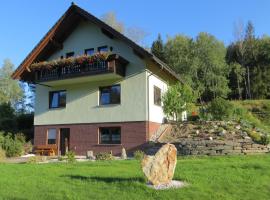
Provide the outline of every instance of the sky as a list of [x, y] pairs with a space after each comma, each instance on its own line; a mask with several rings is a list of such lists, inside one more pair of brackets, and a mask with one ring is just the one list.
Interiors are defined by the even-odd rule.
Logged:
[[[144, 46], [150, 47], [152, 42], [157, 38], [159, 32], [165, 41], [168, 36], [172, 37], [177, 34], [183, 34], [194, 38], [200, 32], [207, 32], [213, 35], [227, 45], [234, 40], [233, 30], [234, 24], [240, 21], [247, 23], [248, 19], [252, 21], [255, 27], [255, 33], [258, 37], [264, 34], [270, 35], [270, 0], [165, 0], [74, 0], [75, 3], [95, 16], [100, 17], [105, 13], [112, 11], [116, 13], [118, 19], [129, 27], [140, 27], [148, 34], [144, 41]], [[45, 34], [67, 9], [71, 4], [72, 0], [1, 0], [0, 9], [0, 67], [6, 58], [10, 59], [14, 64], [16, 68]]]

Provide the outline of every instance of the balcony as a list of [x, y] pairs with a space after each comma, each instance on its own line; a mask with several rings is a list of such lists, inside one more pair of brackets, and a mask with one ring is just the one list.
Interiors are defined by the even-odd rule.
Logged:
[[103, 75], [108, 74], [117, 77], [125, 77], [125, 70], [127, 63], [129, 62], [122, 57], [116, 54], [105, 55], [97, 54], [93, 56], [85, 56], [75, 57], [58, 60], [51, 61], [47, 62], [36, 63], [31, 66], [31, 70], [35, 71], [35, 82], [47, 82], [60, 80], [74, 78], [97, 75]]

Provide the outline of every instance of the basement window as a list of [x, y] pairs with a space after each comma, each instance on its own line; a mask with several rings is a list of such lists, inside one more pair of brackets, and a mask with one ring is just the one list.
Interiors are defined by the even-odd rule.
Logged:
[[101, 127], [103, 128], [99, 128], [100, 138], [100, 144], [121, 144], [121, 128], [119, 127]]
[[60, 91], [53, 91], [49, 92], [49, 106], [50, 110], [52, 108], [61, 108], [66, 107], [66, 91], [64, 90]]
[[57, 133], [56, 129], [48, 129], [48, 139], [47, 143], [50, 144], [56, 144], [56, 131]]

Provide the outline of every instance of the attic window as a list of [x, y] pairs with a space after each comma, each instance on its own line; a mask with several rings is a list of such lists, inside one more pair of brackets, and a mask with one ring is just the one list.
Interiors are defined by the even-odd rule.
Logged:
[[91, 49], [85, 49], [85, 55], [93, 55], [94, 53], [94, 48], [89, 48]]
[[108, 52], [108, 46], [100, 46], [102, 47], [98, 47], [98, 52], [100, 53], [104, 52]]
[[74, 52], [70, 52], [66, 53], [66, 58], [73, 57], [74, 56]]

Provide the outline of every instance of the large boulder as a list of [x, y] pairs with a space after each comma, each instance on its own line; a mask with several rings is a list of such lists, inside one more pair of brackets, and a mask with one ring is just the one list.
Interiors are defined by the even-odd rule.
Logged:
[[177, 151], [176, 147], [172, 144], [164, 144], [159, 150], [155, 155], [156, 156], [145, 156], [142, 161], [141, 166], [142, 164], [142, 169], [149, 182], [154, 185], [167, 184], [171, 182], [173, 177], [177, 161]]

